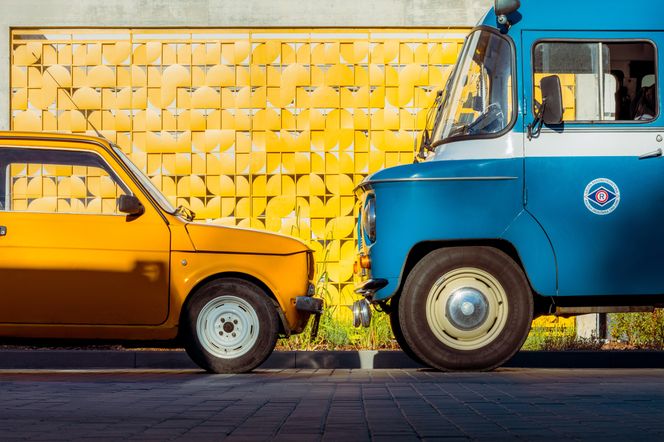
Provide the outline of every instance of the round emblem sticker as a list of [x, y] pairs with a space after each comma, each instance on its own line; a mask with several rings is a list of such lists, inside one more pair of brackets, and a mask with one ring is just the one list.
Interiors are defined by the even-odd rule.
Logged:
[[618, 206], [620, 202], [620, 192], [618, 187], [614, 182], [609, 179], [603, 178], [599, 178], [589, 183], [585, 189], [584, 194], [584, 201], [587, 208], [593, 213], [599, 215], [606, 215], [612, 213]]

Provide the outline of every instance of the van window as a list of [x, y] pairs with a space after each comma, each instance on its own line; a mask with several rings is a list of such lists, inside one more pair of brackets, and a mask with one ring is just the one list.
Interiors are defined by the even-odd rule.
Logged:
[[564, 113], [563, 120], [567, 122], [650, 121], [656, 118], [658, 111], [657, 84], [655, 60], [656, 49], [651, 42], [590, 42], [586, 41], [570, 42], [539, 42], [534, 49], [534, 100], [541, 103], [540, 79], [546, 76], [556, 75], [561, 79]]
[[127, 189], [114, 175], [106, 163], [96, 153], [79, 151], [1, 148], [0, 153], [0, 166], [3, 170], [4, 182], [0, 210], [23, 212], [92, 214], [119, 214], [117, 200], [120, 195], [128, 193]]

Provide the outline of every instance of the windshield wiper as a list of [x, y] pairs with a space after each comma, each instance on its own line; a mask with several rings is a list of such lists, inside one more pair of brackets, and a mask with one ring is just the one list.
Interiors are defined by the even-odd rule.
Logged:
[[177, 215], [179, 215], [183, 217], [187, 220], [189, 221], [193, 221], [195, 217], [195, 213], [191, 210], [182, 205], [181, 205], [176, 208], [175, 213]]

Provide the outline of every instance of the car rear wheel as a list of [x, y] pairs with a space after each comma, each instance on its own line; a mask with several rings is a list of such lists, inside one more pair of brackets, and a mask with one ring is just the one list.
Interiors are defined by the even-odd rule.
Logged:
[[183, 311], [183, 334], [185, 349], [194, 362], [207, 371], [218, 373], [238, 373], [250, 371], [264, 362], [274, 349], [278, 334], [278, 318], [275, 306], [266, 293], [253, 283], [233, 277], [210, 282], [201, 287], [188, 301]]
[[433, 251], [422, 259], [413, 269], [406, 280], [399, 304], [399, 322], [406, 344], [425, 364], [440, 370], [489, 370], [501, 365], [513, 356], [523, 344], [529, 332], [533, 316], [533, 299], [528, 282], [519, 266], [506, 254], [496, 249], [487, 247], [460, 247]]

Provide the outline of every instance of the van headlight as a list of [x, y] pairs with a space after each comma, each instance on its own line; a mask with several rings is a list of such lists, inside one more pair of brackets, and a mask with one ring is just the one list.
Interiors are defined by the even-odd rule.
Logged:
[[370, 196], [364, 208], [362, 219], [362, 223], [363, 229], [370, 241], [374, 242], [376, 239], [376, 217], [375, 198]]

